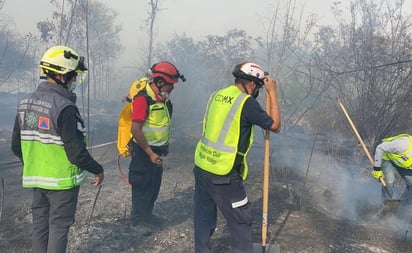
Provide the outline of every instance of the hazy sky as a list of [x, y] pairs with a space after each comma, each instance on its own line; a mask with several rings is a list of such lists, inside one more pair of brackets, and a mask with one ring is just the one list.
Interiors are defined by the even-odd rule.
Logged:
[[[156, 35], [158, 39], [170, 39], [175, 33], [180, 35], [184, 33], [188, 36], [196, 38], [201, 38], [209, 34], [218, 35], [222, 35], [234, 28], [244, 29], [249, 35], [256, 36], [263, 35], [264, 31], [262, 18], [266, 16], [269, 17], [272, 15], [270, 11], [274, 1], [266, 0], [255, 0], [251, 1], [233, 0], [160, 0], [162, 10], [158, 15], [156, 31]], [[134, 54], [139, 50], [138, 43], [146, 34], [140, 30], [143, 24], [149, 10], [148, 0], [99, 0], [118, 12], [118, 23], [122, 25], [123, 30], [121, 36], [126, 55]], [[31, 32], [37, 33], [36, 26], [36, 22], [47, 19], [51, 17], [51, 7], [50, 0], [5, 0], [5, 4], [0, 13], [10, 16], [14, 21], [16, 29], [19, 33], [24, 34]], [[333, 0], [297, 0], [298, 8], [304, 7], [305, 13], [316, 13], [325, 23], [331, 20], [330, 7]]]
[[[257, 34], [262, 32], [260, 23], [263, 16], [267, 16], [271, 5], [276, 1], [264, 0], [245, 1], [239, 0], [160, 0], [163, 11], [158, 14], [158, 35], [162, 37], [169, 37], [175, 33], [181, 33], [185, 32], [189, 35], [194, 35], [221, 34], [235, 27], [242, 28], [252, 35]], [[35, 23], [40, 20], [44, 20], [51, 16], [50, 10], [51, 8], [50, 0], [5, 0], [5, 4], [1, 12], [13, 18], [18, 29], [23, 33], [30, 31], [36, 30]], [[148, 0], [99, 0], [115, 10], [119, 13], [118, 19], [119, 23], [123, 24], [123, 29], [127, 32], [137, 31], [145, 18], [149, 9]], [[330, 9], [331, 3], [335, 0], [318, 0], [314, 1], [302, 0], [297, 0], [298, 8], [304, 6], [306, 12], [316, 13], [325, 20], [331, 18]]]

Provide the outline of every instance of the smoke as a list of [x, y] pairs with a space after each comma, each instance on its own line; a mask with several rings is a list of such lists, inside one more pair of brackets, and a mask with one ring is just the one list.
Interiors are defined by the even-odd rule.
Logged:
[[[395, 208], [389, 215], [379, 216], [383, 206], [380, 183], [370, 176], [370, 169], [367, 158], [363, 153], [358, 151], [359, 147], [356, 146], [356, 141], [339, 137], [319, 137], [312, 152], [314, 136], [301, 132], [290, 132], [271, 135], [271, 168], [276, 171], [276, 181], [282, 181], [289, 184], [299, 194], [303, 204], [318, 209], [332, 218], [355, 224], [374, 227], [378, 226], [399, 233], [405, 233], [405, 220], [398, 216]], [[253, 152], [263, 152], [263, 139], [257, 131]], [[398, 197], [403, 190], [402, 185], [395, 190], [394, 197]]]

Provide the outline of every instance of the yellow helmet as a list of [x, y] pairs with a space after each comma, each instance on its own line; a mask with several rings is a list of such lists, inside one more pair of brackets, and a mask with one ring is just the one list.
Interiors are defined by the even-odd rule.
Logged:
[[80, 57], [76, 52], [76, 51], [68, 47], [59, 45], [60, 46], [55, 46], [50, 48], [46, 51], [41, 59], [40, 66], [41, 70], [41, 76], [50, 71], [55, 74], [66, 74], [73, 71], [80, 72], [86, 71], [87, 69], [84, 64], [84, 57]]

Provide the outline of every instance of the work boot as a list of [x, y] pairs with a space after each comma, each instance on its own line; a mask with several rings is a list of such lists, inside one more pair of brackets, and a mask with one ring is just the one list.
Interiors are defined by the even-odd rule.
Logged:
[[152, 228], [147, 224], [142, 222], [143, 223], [138, 223], [134, 222], [130, 224], [130, 230], [142, 236], [150, 236], [153, 232]]
[[167, 221], [167, 220], [161, 217], [157, 216], [153, 214], [152, 214], [148, 216], [147, 215], [146, 222], [154, 226], [160, 226], [164, 225]]

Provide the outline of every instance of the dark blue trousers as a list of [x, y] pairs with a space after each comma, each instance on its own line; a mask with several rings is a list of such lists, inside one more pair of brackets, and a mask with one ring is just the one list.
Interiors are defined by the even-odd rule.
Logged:
[[163, 168], [157, 166], [152, 168], [148, 168], [144, 171], [137, 171], [129, 170], [129, 181], [132, 186], [132, 217], [135, 219], [144, 219], [146, 217], [151, 215], [154, 207], [154, 204], [157, 199], [160, 189], [162, 177]]
[[[163, 171], [163, 167], [152, 163], [146, 153], [134, 143], [132, 154], [132, 158], [129, 167], [129, 182], [132, 186], [132, 210], [131, 214], [133, 219], [138, 220], [143, 220], [152, 213], [155, 201], [157, 200], [161, 185]], [[162, 152], [154, 147], [151, 149], [158, 154], [162, 156]]]
[[231, 174], [224, 176], [220, 176], [209, 173], [195, 166], [194, 170], [195, 182], [194, 213], [194, 226], [195, 248], [195, 253], [207, 253], [211, 252], [210, 239], [216, 227], [217, 215], [217, 209], [218, 207], [225, 219], [231, 236], [230, 245], [233, 253], [249, 253], [253, 252], [253, 246], [251, 229], [252, 221], [252, 212], [250, 203], [248, 202], [242, 179], [238, 174], [236, 170], [232, 170]]

